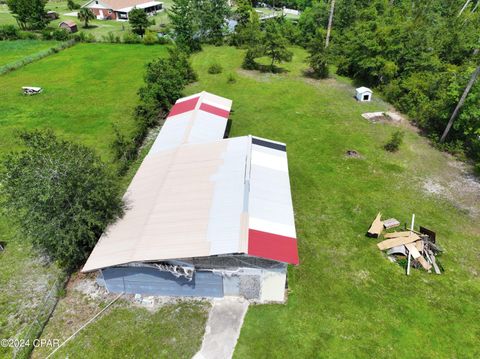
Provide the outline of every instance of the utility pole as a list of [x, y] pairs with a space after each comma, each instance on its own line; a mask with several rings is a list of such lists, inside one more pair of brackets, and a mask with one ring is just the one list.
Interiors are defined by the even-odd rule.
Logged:
[[326, 49], [329, 45], [330, 36], [333, 19], [335, 3], [335, 0], [331, 0], [331, 2], [330, 13], [328, 22], [327, 33], [325, 43], [325, 47]]
[[444, 142], [452, 126], [452, 125], [465, 101], [478, 76], [480, 73], [480, 64], [473, 73], [471, 77], [454, 111], [451, 116], [446, 128], [440, 140], [440, 142]]
[[461, 15], [466, 8], [470, 2], [472, 0], [467, 0], [464, 5], [461, 9], [458, 15], [457, 16], [457, 17]]

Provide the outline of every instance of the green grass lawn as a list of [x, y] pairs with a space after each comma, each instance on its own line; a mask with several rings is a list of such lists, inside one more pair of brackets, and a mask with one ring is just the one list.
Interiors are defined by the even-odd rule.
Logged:
[[[56, 1], [52, 0], [47, 3], [46, 8], [48, 10], [56, 11], [59, 15], [59, 19], [50, 22], [49, 26], [55, 28], [63, 21], [70, 20], [76, 22], [78, 26], [78, 30], [94, 35], [97, 40], [101, 41], [103, 36], [107, 36], [109, 32], [122, 37], [125, 32], [131, 30], [129, 23], [124, 21], [95, 20], [89, 21], [89, 28], [84, 28], [82, 22], [73, 16], [66, 16], [65, 14], [79, 11], [77, 10], [69, 10], [67, 6], [67, 1]], [[155, 21], [155, 25], [150, 28], [151, 30], [160, 31], [163, 25], [169, 23], [168, 16], [166, 11], [162, 11], [151, 17], [150, 18]], [[0, 25], [11, 24], [17, 24], [14, 18], [10, 13], [6, 5], [0, 5]], [[172, 5], [172, 0], [161, 1], [164, 3], [164, 8], [168, 9]], [[79, 2], [78, 3], [83, 5], [86, 1]]]
[[[18, 140], [15, 135], [20, 130], [39, 128], [51, 128], [71, 139], [84, 143], [95, 148], [106, 161], [111, 159], [109, 147], [113, 138], [112, 125], [116, 124], [126, 132], [133, 129], [132, 111], [137, 102], [137, 91], [143, 82], [144, 66], [149, 60], [166, 54], [166, 47], [162, 46], [98, 44], [79, 44], [73, 47], [0, 77], [0, 119], [2, 139], [0, 143], [0, 153], [16, 147]], [[39, 86], [45, 90], [40, 96], [24, 96], [21, 92], [21, 86]]]
[[[371, 124], [360, 116], [363, 112], [384, 110], [389, 106], [379, 100], [375, 93], [373, 103], [358, 103], [353, 99], [354, 91], [347, 79], [316, 81], [301, 77], [306, 53], [296, 49], [293, 62], [284, 66], [289, 72], [277, 75], [263, 74], [239, 70], [242, 59], [241, 51], [225, 47], [215, 48], [211, 47], [193, 57], [193, 64], [199, 75], [199, 82], [188, 88], [188, 94], [206, 90], [233, 100], [232, 131], [230, 137], [251, 134], [287, 143], [288, 154], [299, 247], [300, 265], [289, 270], [289, 296], [287, 305], [260, 305], [249, 308], [235, 353], [236, 358], [469, 358], [479, 357], [480, 313], [480, 285], [479, 276], [480, 230], [478, 218], [472, 218], [445, 200], [425, 194], [421, 188], [422, 178], [436, 176], [450, 169], [445, 155], [435, 150], [414, 131], [407, 129], [404, 143], [398, 153], [387, 153], [382, 147], [396, 129], [392, 124]], [[405, 223], [414, 212], [418, 223], [437, 231], [439, 243], [447, 250], [440, 259], [446, 270], [445, 275], [437, 276], [416, 270], [407, 278], [400, 266], [389, 262], [377, 248], [375, 240], [366, 238], [365, 233], [378, 210]], [[207, 74], [208, 65], [216, 62], [223, 64], [224, 72], [218, 75]], [[359, 150], [362, 159], [345, 158], [347, 149]], [[237, 80], [234, 84], [227, 83], [228, 74], [233, 74]]]
[[7, 64], [16, 62], [24, 58], [35, 54], [39, 52], [47, 50], [60, 43], [56, 41], [24, 40], [20, 40], [18, 41], [0, 41], [0, 67]]
[[[101, 317], [83, 330], [55, 354], [52, 358], [103, 358], [190, 358], [199, 350], [207, 318], [209, 305], [207, 302], [189, 301], [161, 305], [154, 309], [148, 309], [137, 304], [132, 304], [131, 295], [129, 300], [120, 299], [107, 309]], [[67, 296], [60, 301], [53, 316], [43, 332], [42, 339], [58, 339], [62, 342], [114, 299], [118, 295], [112, 294], [95, 299], [75, 289], [75, 285], [68, 285]], [[36, 348], [31, 359], [44, 358], [51, 352], [52, 348]]]
[[[149, 60], [166, 54], [166, 48], [161, 46], [94, 44], [80, 44], [4, 75], [0, 76], [0, 157], [8, 151], [20, 148], [17, 135], [20, 130], [51, 128], [59, 135], [92, 147], [107, 161], [112, 161], [109, 147], [113, 138], [112, 124], [116, 123], [123, 132], [128, 133], [134, 126], [132, 111], [138, 100], [137, 91], [143, 82], [144, 66]], [[31, 249], [18, 234], [6, 218], [0, 217], [0, 242], [6, 243], [5, 251], [0, 253], [0, 338], [7, 338], [22, 334], [32, 321], [49, 286], [59, 274], [57, 267], [47, 265], [33, 254]], [[21, 92], [21, 86], [43, 86], [44, 93], [34, 96], [24, 96]], [[6, 357], [10, 351], [0, 348], [0, 357]]]

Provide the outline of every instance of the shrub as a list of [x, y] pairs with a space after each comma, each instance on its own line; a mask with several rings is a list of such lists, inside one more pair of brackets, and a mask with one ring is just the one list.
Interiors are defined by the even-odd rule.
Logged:
[[0, 27], [0, 40], [14, 40], [19, 38], [20, 34], [19, 29], [12, 25], [3, 25], [1, 26]]
[[153, 45], [157, 43], [158, 43], [158, 37], [156, 32], [150, 31], [147, 30], [143, 38], [143, 43], [146, 45]]
[[385, 150], [386, 150], [390, 152], [394, 152], [398, 151], [399, 148], [403, 141], [404, 133], [403, 131], [398, 130], [393, 133], [390, 140], [384, 145]]
[[255, 51], [251, 49], [248, 49], [246, 53], [242, 64], [242, 68], [248, 70], [256, 70], [258, 67], [257, 63], [255, 61], [256, 56], [255, 55]]
[[40, 36], [37, 34], [33, 32], [25, 31], [21, 31], [20, 30], [18, 39], [28, 40], [32, 40], [39, 39]]
[[173, 42], [172, 38], [168, 35], [163, 35], [158, 38], [158, 40], [159, 44], [165, 45], [169, 45], [174, 43]]
[[81, 5], [76, 3], [72, 0], [68, 0], [67, 2], [67, 6], [69, 10], [77, 10], [81, 8]]
[[236, 83], [237, 80], [236, 79], [235, 75], [231, 73], [230, 73], [227, 78], [227, 82], [228, 84], [232, 84]]
[[123, 42], [129, 44], [141, 43], [139, 42], [141, 41], [140, 37], [132, 32], [128, 31], [123, 36]]
[[208, 73], [211, 74], [218, 74], [222, 72], [223, 70], [222, 66], [220, 64], [216, 63], [215, 63], [211, 65], [210, 65], [208, 69]]
[[102, 35], [102, 41], [108, 43], [120, 43], [121, 41], [120, 36], [118, 35], [116, 35], [112, 32], [108, 32], [107, 35]]
[[480, 163], [477, 163], [474, 167], [474, 172], [476, 175], [480, 177]]
[[90, 43], [96, 42], [96, 39], [94, 35], [90, 33], [86, 33], [82, 31], [81, 32], [75, 33], [72, 37], [76, 40], [74, 41]]
[[[46, 253], [63, 267], [72, 270], [85, 260], [107, 225], [115, 220], [123, 211], [124, 206], [120, 194], [121, 190], [116, 179], [96, 154], [88, 147], [57, 138], [52, 131], [35, 131], [21, 134], [24, 145], [23, 150], [10, 153], [4, 157], [2, 169], [0, 173], [2, 209], [19, 225], [24, 237], [30, 239], [36, 247]], [[35, 186], [30, 185], [35, 181]]]
[[50, 40], [65, 41], [69, 39], [70, 34], [67, 30], [63, 29], [56, 29], [48, 28], [42, 31], [42, 38], [45, 40]]
[[70, 34], [67, 30], [63, 29], [55, 29], [53, 32], [53, 39], [59, 41], [65, 41], [69, 39]]

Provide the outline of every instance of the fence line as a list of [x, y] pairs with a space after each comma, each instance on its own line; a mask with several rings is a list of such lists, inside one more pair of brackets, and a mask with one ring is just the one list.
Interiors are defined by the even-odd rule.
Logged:
[[39, 60], [48, 56], [52, 54], [57, 53], [60, 51], [73, 46], [77, 42], [74, 40], [69, 40], [49, 49], [39, 52], [12, 63], [4, 65], [5, 66], [0, 66], [0, 76], [7, 73], [18, 69], [26, 65]]
[[41, 336], [44, 328], [51, 316], [59, 300], [59, 292], [64, 286], [69, 276], [63, 277], [61, 278], [57, 278], [45, 296], [41, 304], [40, 305], [36, 316], [21, 339], [18, 340], [23, 343], [28, 343], [28, 345], [16, 347], [12, 356], [16, 359], [28, 359], [34, 348], [33, 345], [33, 341]]

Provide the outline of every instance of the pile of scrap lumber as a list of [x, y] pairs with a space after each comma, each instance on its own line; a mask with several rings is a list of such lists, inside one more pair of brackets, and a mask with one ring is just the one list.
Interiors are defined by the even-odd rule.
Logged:
[[396, 263], [397, 259], [407, 258], [407, 266], [406, 271], [409, 276], [411, 267], [418, 268], [422, 268], [431, 273], [432, 269], [437, 274], [441, 274], [440, 267], [437, 263], [436, 257], [442, 250], [436, 243], [436, 233], [420, 226], [420, 231], [414, 230], [414, 226], [415, 216], [413, 215], [410, 229], [382, 234], [385, 230], [400, 226], [400, 222], [393, 218], [381, 221], [381, 212], [376, 217], [368, 231], [368, 236], [377, 237], [383, 236], [384, 240], [376, 244], [380, 250], [385, 251], [391, 261]]

